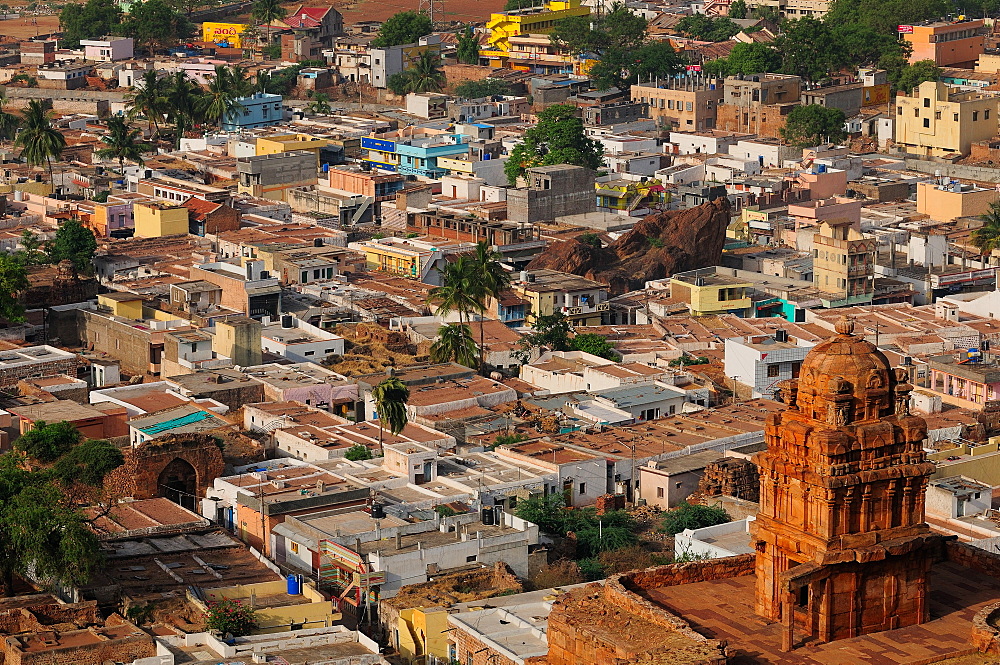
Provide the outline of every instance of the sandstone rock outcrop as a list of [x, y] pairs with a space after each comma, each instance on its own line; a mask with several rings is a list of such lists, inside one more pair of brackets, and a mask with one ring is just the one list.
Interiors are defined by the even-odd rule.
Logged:
[[635, 227], [606, 248], [597, 248], [575, 239], [554, 243], [528, 265], [527, 269], [550, 269], [575, 274], [608, 284], [614, 295], [641, 288], [646, 281], [664, 278], [676, 273], [719, 264], [731, 213], [728, 200], [721, 199], [685, 210], [663, 212], [648, 216], [637, 223]]

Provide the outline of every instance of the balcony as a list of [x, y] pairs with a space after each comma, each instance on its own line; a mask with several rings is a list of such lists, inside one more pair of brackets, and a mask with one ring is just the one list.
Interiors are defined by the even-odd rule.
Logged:
[[609, 303], [602, 303], [594, 305], [587, 305], [564, 307], [560, 308], [562, 313], [568, 316], [584, 315], [599, 312], [604, 312], [609, 311], [610, 307]]

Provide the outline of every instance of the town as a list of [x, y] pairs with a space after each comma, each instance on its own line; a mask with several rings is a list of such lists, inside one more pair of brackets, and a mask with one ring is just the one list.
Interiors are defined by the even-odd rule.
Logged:
[[1000, 665], [1000, 26], [993, 0], [526, 0], [284, 3], [279, 0], [90, 0], [53, 4], [12, 0], [0, 17], [0, 665]]

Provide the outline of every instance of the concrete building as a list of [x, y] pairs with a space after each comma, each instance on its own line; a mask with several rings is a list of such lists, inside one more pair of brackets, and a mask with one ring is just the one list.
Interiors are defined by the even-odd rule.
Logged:
[[696, 316], [724, 314], [728, 313], [743, 317], [749, 315], [752, 307], [750, 291], [753, 287], [753, 283], [744, 279], [719, 273], [714, 267], [674, 274], [670, 280], [671, 296], [686, 304], [691, 315]]
[[344, 338], [310, 324], [290, 314], [286, 314], [263, 326], [261, 334], [261, 344], [263, 350], [289, 359], [295, 362], [316, 362], [324, 360], [328, 355], [342, 355], [344, 351]]
[[237, 167], [239, 181], [238, 192], [257, 198], [286, 201], [288, 197], [288, 191], [293, 188], [316, 185], [318, 181], [316, 156], [313, 152], [302, 150], [238, 158]]
[[189, 228], [189, 210], [181, 204], [174, 204], [158, 201], [141, 201], [133, 204], [133, 209], [135, 232], [136, 237], [151, 238], [156, 238], [173, 235], [187, 235]]
[[575, 275], [552, 270], [535, 270], [522, 272], [519, 279], [510, 285], [514, 292], [529, 303], [527, 318], [529, 326], [536, 317], [549, 315], [559, 312], [565, 315], [573, 325], [599, 325], [605, 312], [609, 311], [609, 287], [596, 281]]
[[374, 198], [377, 203], [394, 199], [397, 192], [403, 189], [405, 182], [405, 177], [398, 174], [375, 173], [371, 171], [349, 166], [343, 166], [336, 168], [331, 168], [328, 173], [328, 185], [332, 189]]
[[934, 479], [929, 482], [926, 495], [926, 507], [928, 515], [944, 519], [954, 519], [986, 514], [990, 511], [992, 503], [992, 486], [963, 476], [952, 476], [945, 478]]
[[420, 37], [415, 43], [378, 48], [369, 48], [370, 59], [369, 82], [376, 88], [386, 88], [388, 79], [393, 75], [404, 71], [413, 65], [423, 52], [439, 53], [441, 49], [439, 35], [432, 34]]
[[699, 557], [707, 559], [714, 559], [754, 553], [751, 545], [750, 526], [755, 518], [751, 516], [744, 519], [697, 529], [687, 529], [675, 535], [674, 557]]
[[961, 217], [977, 217], [986, 213], [992, 204], [1000, 200], [1000, 195], [995, 188], [985, 188], [972, 183], [965, 183], [949, 179], [946, 184], [935, 182], [917, 182], [917, 212], [928, 215], [931, 220], [949, 222]]
[[132, 59], [134, 46], [132, 38], [116, 36], [105, 36], [100, 39], [88, 40], [80, 40], [80, 44], [84, 49], [84, 56], [86, 60], [101, 62], [114, 62]]
[[772, 400], [779, 381], [798, 378], [801, 364], [805, 356], [813, 345], [812, 341], [796, 338], [790, 338], [785, 330], [779, 329], [771, 336], [759, 336], [728, 338], [725, 341], [725, 376], [744, 385], [751, 386], [753, 398], [765, 397]]
[[821, 296], [825, 307], [831, 307], [871, 303], [874, 295], [874, 270], [878, 241], [856, 230], [849, 220], [827, 220], [820, 223], [819, 232], [813, 236], [813, 277], [815, 287], [829, 296]]
[[638, 485], [640, 498], [645, 499], [648, 505], [655, 506], [665, 510], [675, 507], [698, 489], [705, 467], [719, 459], [721, 455], [718, 451], [709, 450], [697, 452], [667, 460], [651, 460], [638, 467]]
[[723, 79], [668, 78], [659, 83], [636, 84], [631, 86], [631, 98], [633, 103], [648, 104], [650, 117], [661, 127], [670, 127], [680, 132], [712, 130], [716, 127], [717, 109], [724, 97]]
[[213, 340], [213, 348], [219, 354], [230, 358], [235, 366], [244, 367], [259, 365], [262, 361], [261, 323], [251, 318], [238, 316], [230, 317], [216, 322], [216, 330]]
[[542, 221], [551, 221], [563, 216], [584, 214], [596, 211], [596, 198], [594, 194], [595, 173], [583, 167], [566, 165], [553, 165], [528, 168], [525, 177], [528, 186], [508, 190], [507, 195], [508, 218], [513, 221], [523, 223], [534, 223]]
[[87, 86], [86, 76], [93, 70], [94, 62], [71, 60], [56, 60], [38, 66], [37, 71], [38, 87], [49, 89], [74, 90]]
[[997, 133], [999, 100], [995, 97], [977, 92], [957, 92], [940, 82], [928, 81], [920, 84], [909, 96], [897, 94], [896, 103], [895, 143], [901, 152], [928, 157], [942, 157], [952, 155], [968, 155], [973, 143], [992, 139]]
[[958, 21], [938, 21], [908, 26], [900, 26], [900, 36], [913, 48], [908, 61], [914, 63], [923, 60], [930, 60], [940, 67], [951, 67], [972, 68], [985, 49], [985, 37], [989, 30], [982, 19], [971, 19]]
[[237, 98], [238, 107], [234, 108], [222, 122], [221, 127], [224, 131], [235, 131], [265, 127], [284, 123], [284, 114], [281, 95], [256, 92], [253, 96]]
[[48, 345], [40, 345], [12, 349], [0, 351], [0, 388], [12, 387], [24, 378], [65, 374], [72, 377], [76, 376], [79, 359], [77, 355]]
[[242, 313], [253, 318], [265, 316], [277, 317], [280, 311], [281, 289], [277, 278], [264, 269], [263, 261], [247, 261], [245, 265], [239, 265], [223, 262], [204, 263], [192, 266], [190, 272], [192, 279], [208, 281], [222, 288], [220, 304], [233, 311]]

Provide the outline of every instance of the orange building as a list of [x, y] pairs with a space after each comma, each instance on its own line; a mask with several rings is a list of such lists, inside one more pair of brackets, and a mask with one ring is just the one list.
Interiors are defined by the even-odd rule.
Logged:
[[952, 22], [935, 22], [922, 25], [900, 26], [901, 36], [912, 46], [912, 52], [908, 62], [913, 63], [923, 60], [933, 60], [937, 66], [962, 67], [972, 68], [984, 50], [984, 42], [987, 31], [983, 20], [978, 19]]

